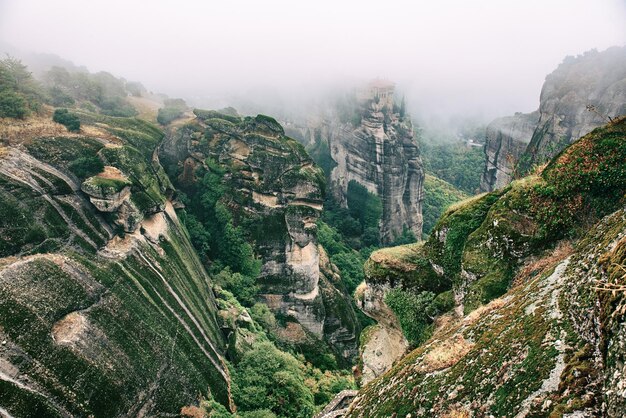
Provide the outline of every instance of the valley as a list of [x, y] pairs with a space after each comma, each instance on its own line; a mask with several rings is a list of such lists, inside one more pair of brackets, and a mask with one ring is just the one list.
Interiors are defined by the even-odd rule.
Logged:
[[545, 81], [538, 110], [465, 126], [441, 138], [409, 111], [399, 86], [380, 77], [324, 98], [323, 105], [304, 105], [300, 117], [250, 115], [231, 107], [204, 110], [105, 72], [92, 73], [74, 66], [52, 66], [36, 76], [19, 58], [0, 59], [0, 417], [208, 417], [231, 418], [315, 417], [620, 417], [626, 409], [625, 373], [626, 255], [626, 46], [566, 58]]

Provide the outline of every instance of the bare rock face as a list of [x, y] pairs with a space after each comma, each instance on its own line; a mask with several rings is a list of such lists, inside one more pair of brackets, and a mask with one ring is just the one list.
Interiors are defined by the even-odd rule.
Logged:
[[350, 298], [345, 288], [336, 266], [331, 263], [325, 251], [322, 246], [318, 246], [320, 258], [320, 278], [319, 285], [326, 312], [323, 327], [323, 332], [327, 340], [340, 354], [343, 358], [352, 359], [358, 357], [358, 344], [354, 344], [358, 340], [360, 329], [355, 312], [347, 307], [351, 306]]
[[517, 162], [525, 150], [532, 137], [535, 128], [539, 119], [539, 111], [528, 114], [517, 113], [513, 116], [498, 118], [489, 124], [486, 131], [486, 144], [484, 149], [486, 156], [486, 162], [485, 169], [481, 178], [481, 190], [490, 191], [504, 187], [512, 180]]
[[514, 172], [524, 175], [530, 171], [533, 166], [545, 163], [570, 144], [596, 128], [626, 113], [626, 47], [614, 47], [602, 52], [590, 51], [578, 57], [567, 57], [554, 72], [547, 76], [541, 92], [539, 110], [532, 113], [497, 119], [488, 126], [485, 150], [486, 164], [481, 181], [481, 190], [490, 191], [506, 186], [511, 180]]
[[605, 124], [611, 119], [626, 114], [626, 47], [614, 47], [602, 52], [591, 51], [575, 58], [569, 57], [552, 73], [546, 79], [541, 93], [539, 113], [540, 117], [530, 143], [520, 161], [520, 169], [524, 172], [531, 168], [533, 164], [542, 164], [557, 154], [569, 144], [596, 128]]
[[327, 341], [342, 357], [349, 358], [355, 356], [359, 326], [345, 290], [320, 272], [321, 259], [317, 241], [317, 221], [321, 215], [325, 182], [322, 170], [315, 166], [301, 145], [294, 140], [285, 136], [282, 126], [270, 117], [262, 116], [241, 118], [213, 112], [196, 111], [198, 118], [171, 134], [163, 146], [163, 159], [180, 166], [178, 185], [195, 187], [208, 158], [224, 173], [221, 186], [226, 190], [221, 201], [229, 210], [236, 225], [242, 228], [256, 255], [262, 262], [261, 272], [257, 280], [260, 290], [258, 297], [273, 311], [293, 322], [291, 329], [297, 328], [319, 340]]
[[377, 321], [376, 325], [366, 328], [363, 332], [363, 336], [361, 340], [360, 353], [361, 366], [360, 371], [360, 384], [365, 385], [376, 378], [391, 369], [393, 365], [405, 355], [409, 347], [409, 343], [404, 336], [397, 318], [393, 312], [384, 302], [385, 295], [391, 288], [390, 283], [367, 283], [363, 282], [357, 290], [357, 304], [364, 313]]
[[358, 93], [356, 102], [350, 105], [355, 106], [353, 120], [344, 122], [339, 114], [310, 121], [307, 129], [301, 135], [305, 144], [313, 146], [322, 143], [329, 148], [330, 157], [333, 161], [332, 167], [328, 167], [331, 182], [329, 189], [343, 206], [347, 206], [347, 194], [349, 181], [356, 181], [381, 198], [383, 206], [382, 220], [380, 226], [380, 238], [383, 243], [393, 242], [406, 229], [411, 231], [419, 239], [422, 233], [422, 207], [424, 174], [418, 146], [414, 137], [412, 124], [408, 115], [394, 103], [394, 85], [385, 82], [375, 81]]

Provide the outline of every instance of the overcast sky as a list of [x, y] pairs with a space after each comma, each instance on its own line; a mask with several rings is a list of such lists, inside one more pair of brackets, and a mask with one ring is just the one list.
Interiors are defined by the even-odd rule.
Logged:
[[93, 71], [105, 70], [128, 79], [141, 81], [150, 89], [190, 97], [244, 95], [250, 91], [277, 91], [299, 97], [332, 82], [358, 81], [380, 76], [393, 80], [403, 88], [414, 113], [456, 115], [483, 115], [489, 117], [536, 109], [543, 79], [568, 55], [576, 55], [592, 48], [603, 50], [610, 46], [626, 44], [626, 0], [443, 0], [421, 1], [379, 0], [222, 0], [218, 1], [184, 0], [0, 0], [0, 40], [26, 51], [55, 53]]

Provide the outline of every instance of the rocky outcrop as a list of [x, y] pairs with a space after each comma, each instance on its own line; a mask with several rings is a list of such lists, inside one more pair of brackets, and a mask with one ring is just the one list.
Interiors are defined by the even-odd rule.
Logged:
[[541, 92], [539, 110], [532, 113], [497, 119], [488, 126], [485, 149], [486, 165], [481, 181], [481, 190], [490, 191], [503, 187], [512, 180], [514, 173], [522, 175], [529, 172], [533, 166], [542, 164], [548, 161], [571, 143], [598, 127], [626, 113], [626, 47], [614, 47], [602, 52], [590, 51], [578, 57], [567, 57], [554, 72], [547, 76]]
[[409, 343], [404, 336], [397, 318], [384, 301], [386, 293], [390, 290], [390, 286], [384, 284], [362, 283], [356, 291], [357, 306], [367, 315], [378, 323], [364, 329], [359, 350], [359, 384], [364, 385], [391, 369], [393, 365], [405, 355], [409, 347]]
[[513, 116], [496, 119], [487, 126], [486, 133], [485, 151], [486, 157], [485, 168], [481, 178], [481, 190], [490, 191], [501, 188], [510, 183], [513, 178], [516, 165], [531, 139], [539, 118], [539, 111], [528, 114], [517, 113]]
[[[19, 142], [0, 148], [0, 413], [16, 417], [45, 416], [142, 416], [177, 415], [183, 406], [197, 403], [198, 393], [209, 391], [221, 404], [232, 408], [229, 372], [223, 357], [226, 345], [216, 317], [218, 311], [208, 276], [166, 195], [168, 183], [160, 165], [138, 147], [160, 140], [159, 130], [138, 120], [86, 114], [81, 135], [49, 136], [18, 131]], [[140, 215], [120, 231], [117, 216], [130, 201]], [[106, 158], [106, 168], [100, 173], [93, 171], [102, 167], [98, 160]], [[96, 126], [88, 122], [90, 116], [99, 120]]]
[[622, 417], [624, 376], [621, 363], [613, 361], [624, 358], [624, 348], [620, 344], [626, 319], [621, 309], [624, 305], [624, 293], [611, 295], [611, 288], [623, 283], [623, 274], [609, 267], [610, 261], [623, 263], [626, 228], [626, 213], [621, 209], [598, 224], [572, 255], [567, 252], [555, 253], [544, 260], [536, 275], [521, 281], [505, 295], [457, 321], [451, 321], [437, 330], [431, 340], [404, 358], [391, 372], [376, 380], [360, 391], [348, 415], [355, 417], [389, 416], [393, 413], [403, 416], [470, 416], [471, 411], [478, 411], [485, 416], [526, 416], [560, 414], [584, 417]]
[[[356, 101], [347, 105], [347, 109], [338, 109], [325, 118], [311, 119], [303, 137], [304, 143], [310, 148], [326, 149], [333, 162], [325, 168], [330, 179], [330, 191], [343, 206], [347, 205], [348, 184], [352, 181], [357, 182], [382, 199], [383, 211], [380, 226], [380, 238], [383, 243], [391, 243], [406, 230], [411, 231], [419, 240], [422, 232], [422, 217], [421, 204], [423, 197], [423, 187], [424, 175], [418, 146], [414, 137], [412, 124], [409, 117], [394, 101], [394, 88], [392, 84], [377, 81], [370, 84], [368, 88], [358, 93]], [[353, 112], [352, 121], [342, 121], [343, 117], [339, 114], [346, 111]]]
[[[279, 313], [300, 325], [310, 334], [330, 343], [342, 357], [349, 358], [355, 355], [359, 329], [354, 312], [344, 290], [338, 290], [339, 285], [329, 272], [328, 263], [321, 260], [317, 240], [316, 222], [321, 215], [325, 182], [322, 171], [316, 167], [300, 144], [284, 135], [283, 128], [273, 119], [262, 115], [243, 118], [213, 112], [196, 110], [197, 118], [171, 134], [162, 149], [163, 160], [175, 164], [180, 161], [177, 181], [180, 187], [193, 195], [199, 176], [209, 160], [223, 172], [222, 182], [225, 192], [221, 202], [229, 209], [234, 221], [244, 232], [262, 263], [261, 272], [256, 281], [260, 287], [259, 296], [275, 313]], [[320, 272], [320, 264], [326, 273]]]
[[[626, 240], [626, 213], [623, 208], [626, 186], [621, 179], [626, 173], [626, 146], [616, 138], [623, 138], [626, 131], [626, 117], [604, 127], [596, 129], [567, 148], [547, 165], [541, 175], [523, 178], [500, 190], [471, 199], [448, 209], [425, 244], [384, 249], [374, 253], [366, 265], [367, 286], [388, 285], [387, 294], [398, 289], [416, 294], [428, 291], [439, 294], [427, 308], [431, 314], [441, 307], [433, 326], [434, 334], [386, 373], [371, 382], [361, 390], [348, 415], [360, 417], [389, 416], [469, 416], [473, 410], [485, 416], [526, 416], [560, 414], [571, 416], [622, 416], [624, 377], [622, 361], [624, 357], [623, 330], [626, 322], [624, 261]], [[392, 311], [404, 331], [420, 313], [411, 312], [407, 320], [406, 304]], [[378, 304], [386, 298], [377, 295]], [[432, 287], [439, 280], [439, 290]]]
[[530, 143], [520, 161], [520, 170], [523, 174], [535, 164], [543, 164], [571, 143], [594, 129], [607, 123], [610, 118], [616, 118], [626, 114], [626, 47], [614, 47], [602, 52], [590, 51], [575, 58], [569, 57], [552, 73], [547, 76], [541, 93], [539, 110], [540, 117]]

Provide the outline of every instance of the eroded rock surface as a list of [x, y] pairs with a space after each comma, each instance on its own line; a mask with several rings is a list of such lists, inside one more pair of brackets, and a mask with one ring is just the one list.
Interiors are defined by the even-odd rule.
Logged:
[[333, 162], [328, 168], [331, 182], [330, 191], [344, 207], [347, 203], [348, 184], [352, 181], [357, 182], [381, 198], [383, 206], [382, 220], [380, 226], [380, 235], [382, 243], [389, 243], [401, 235], [405, 229], [411, 231], [418, 239], [422, 235], [422, 207], [424, 174], [418, 146], [413, 133], [413, 127], [409, 115], [394, 102], [394, 84], [377, 80], [358, 92], [356, 102], [352, 104], [355, 120], [348, 122], [342, 121], [342, 117], [334, 113], [310, 119], [307, 127], [299, 130], [301, 141], [311, 148], [326, 149]]
[[308, 333], [333, 345], [341, 356], [348, 358], [355, 356], [359, 328], [354, 312], [342, 286], [320, 273], [321, 260], [317, 240], [317, 221], [321, 214], [325, 182], [323, 172], [315, 166], [301, 145], [285, 135], [282, 126], [271, 118], [261, 115], [255, 118], [228, 116], [212, 111], [197, 111], [196, 119], [172, 133], [162, 147], [162, 156], [170, 165], [180, 161], [177, 182], [183, 189], [199, 181], [199, 173], [206, 168], [207, 161], [217, 164], [224, 173], [222, 183], [227, 191], [222, 199], [233, 216], [235, 224], [242, 226], [248, 239], [262, 262], [261, 273], [257, 280], [260, 287], [259, 297], [275, 312], [296, 321]]

